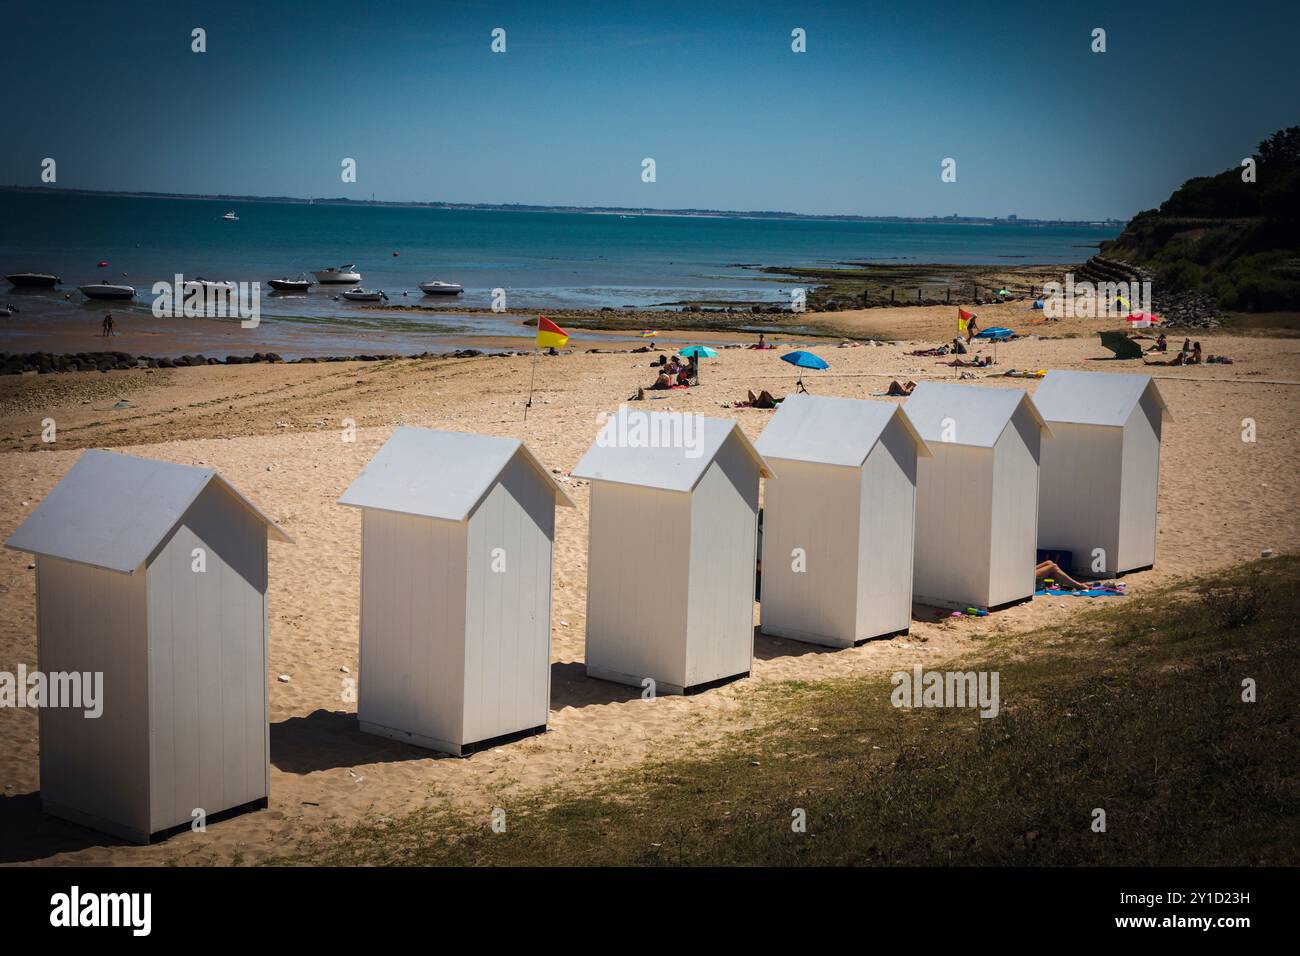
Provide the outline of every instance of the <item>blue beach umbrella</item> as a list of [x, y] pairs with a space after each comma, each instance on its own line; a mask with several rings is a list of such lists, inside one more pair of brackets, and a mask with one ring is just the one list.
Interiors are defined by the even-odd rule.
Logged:
[[[800, 368], [823, 370], [829, 368], [829, 363], [813, 353], [801, 350], [797, 350], [781, 356], [782, 360]], [[796, 384], [800, 390], [804, 390], [801, 375]]]

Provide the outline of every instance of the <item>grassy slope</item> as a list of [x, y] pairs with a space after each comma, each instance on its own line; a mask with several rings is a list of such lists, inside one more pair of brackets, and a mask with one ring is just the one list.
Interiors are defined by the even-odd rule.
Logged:
[[[1000, 672], [1002, 712], [991, 721], [971, 710], [899, 710], [890, 705], [886, 678], [774, 686], [761, 691], [773, 718], [764, 731], [722, 741], [705, 756], [671, 759], [618, 777], [597, 792], [578, 797], [544, 793], [506, 803], [507, 831], [494, 834], [484, 818], [429, 811], [320, 832], [280, 861], [322, 864], [1042, 864], [1294, 864], [1300, 861], [1300, 788], [1295, 757], [1300, 729], [1300, 668], [1295, 630], [1300, 560], [1285, 556], [1232, 572], [1206, 597], [1190, 584], [1147, 597], [1120, 600], [1064, 629], [996, 638], [967, 666]], [[1257, 619], [1236, 627], [1227, 622], [1235, 601], [1261, 589], [1265, 596]], [[1241, 702], [1241, 681], [1249, 676], [1258, 683], [1258, 703]], [[1107, 813], [1107, 833], [1094, 833], [1088, 825], [1097, 806]], [[791, 832], [792, 809], [807, 810], [807, 833]]]

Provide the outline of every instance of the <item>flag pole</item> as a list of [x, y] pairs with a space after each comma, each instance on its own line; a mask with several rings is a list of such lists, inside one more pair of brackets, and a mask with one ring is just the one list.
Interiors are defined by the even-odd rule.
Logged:
[[531, 406], [535, 376], [537, 352], [534, 348], [531, 366], [529, 392], [527, 401], [525, 405], [524, 414], [524, 420], [526, 422], [528, 410]]

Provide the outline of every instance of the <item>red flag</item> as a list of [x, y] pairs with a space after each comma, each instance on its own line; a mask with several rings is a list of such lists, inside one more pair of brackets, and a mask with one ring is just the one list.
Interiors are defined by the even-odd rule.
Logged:
[[542, 348], [563, 348], [568, 340], [568, 333], [550, 320], [543, 316], [539, 316], [537, 330], [537, 347]]

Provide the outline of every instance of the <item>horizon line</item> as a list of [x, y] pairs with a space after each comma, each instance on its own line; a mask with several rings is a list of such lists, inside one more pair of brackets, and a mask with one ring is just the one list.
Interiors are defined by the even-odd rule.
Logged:
[[338, 196], [328, 197], [264, 196], [245, 194], [209, 193], [187, 193], [128, 189], [116, 190], [38, 185], [0, 184], [0, 192], [54, 193], [211, 201], [234, 201], [297, 204], [358, 205], [479, 211], [566, 212], [584, 214], [617, 214], [728, 218], [796, 219], [834, 221], [921, 222], [996, 222], [1022, 224], [1111, 225], [1129, 221], [1109, 217], [1101, 219], [1062, 219], [1022, 218], [1015, 214], [1004, 216], [970, 215], [892, 215], [886, 216], [845, 213], [803, 213], [781, 210], [727, 210], [690, 207], [670, 208], [591, 205], [471, 202], [460, 202], [445, 200], [395, 200], [359, 199]]

